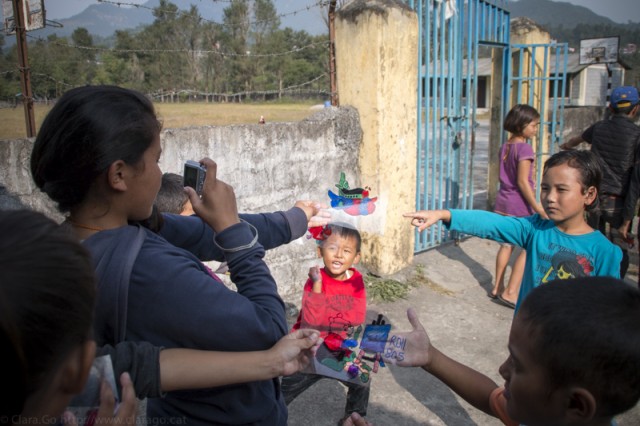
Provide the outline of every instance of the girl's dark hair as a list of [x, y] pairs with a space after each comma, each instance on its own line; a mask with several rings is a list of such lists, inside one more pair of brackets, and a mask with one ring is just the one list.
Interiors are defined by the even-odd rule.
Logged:
[[139, 92], [114, 86], [86, 86], [68, 90], [57, 102], [45, 119], [37, 135], [31, 157], [31, 172], [36, 185], [58, 204], [59, 211], [65, 212], [82, 201], [97, 178], [105, 172], [114, 161], [121, 160], [128, 164], [136, 164], [159, 132], [161, 127], [157, 119], [153, 105], [149, 99]]
[[533, 121], [539, 118], [540, 115], [536, 109], [526, 104], [518, 104], [510, 110], [505, 118], [503, 126], [503, 129], [515, 135], [521, 135], [526, 127]]
[[96, 294], [93, 266], [88, 253], [74, 237], [42, 214], [28, 210], [0, 211], [0, 348], [5, 360], [0, 365], [0, 375], [5, 383], [0, 394], [0, 416], [12, 416], [21, 413], [26, 399], [45, 385], [60, 364], [71, 351], [90, 338]]
[[[602, 168], [601, 161], [598, 156], [588, 150], [567, 150], [558, 152], [547, 159], [544, 165], [543, 172], [543, 176], [550, 169], [560, 165], [565, 164], [579, 171], [580, 175], [583, 193], [591, 186], [595, 187], [598, 195], [602, 176]], [[586, 206], [586, 210], [592, 210], [599, 206], [597, 195], [593, 204]]]
[[552, 281], [534, 288], [525, 299], [515, 317], [524, 325], [533, 350], [531, 357], [546, 370], [547, 379], [554, 389], [569, 386], [580, 386], [590, 391], [597, 400], [597, 417], [612, 417], [633, 407], [640, 398], [640, 329], [640, 292], [623, 281], [609, 277], [579, 277], [573, 279]]

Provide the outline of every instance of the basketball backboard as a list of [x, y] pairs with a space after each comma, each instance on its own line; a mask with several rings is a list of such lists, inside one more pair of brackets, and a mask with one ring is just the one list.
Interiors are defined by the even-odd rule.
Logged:
[[[44, 0], [22, 0], [24, 12], [25, 26], [25, 30], [28, 31], [39, 29], [45, 27], [45, 15]], [[6, 35], [15, 34], [15, 22], [13, 10], [13, 0], [2, 0], [3, 22], [4, 31]]]
[[582, 65], [586, 65], [600, 63], [614, 63], [618, 61], [619, 37], [615, 35], [615, 37], [584, 39], [580, 41], [579, 63]]

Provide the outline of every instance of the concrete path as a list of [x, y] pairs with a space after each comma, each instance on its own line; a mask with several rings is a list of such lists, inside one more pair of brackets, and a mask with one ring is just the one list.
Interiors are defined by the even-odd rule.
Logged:
[[[417, 255], [412, 266], [391, 277], [404, 282], [414, 274], [421, 273], [429, 283], [412, 290], [407, 299], [389, 303], [369, 305], [368, 318], [372, 319], [379, 313], [383, 313], [397, 329], [411, 329], [406, 317], [406, 308], [415, 307], [434, 344], [450, 356], [490, 376], [498, 383], [502, 381], [497, 371], [507, 355], [506, 347], [513, 311], [494, 302], [486, 296], [491, 287], [498, 243], [477, 238], [468, 238], [457, 246], [451, 244]], [[377, 426], [414, 426], [419, 425], [480, 426], [501, 425], [499, 421], [473, 408], [436, 379], [420, 369], [389, 366], [381, 369], [373, 378], [369, 408], [367, 418]], [[289, 426], [335, 426], [343, 414], [346, 390], [338, 381], [323, 380], [305, 392], [289, 406]], [[640, 425], [640, 405], [618, 419], [619, 426]], [[631, 285], [637, 282], [638, 264], [637, 252], [633, 252], [631, 269], [627, 279]]]

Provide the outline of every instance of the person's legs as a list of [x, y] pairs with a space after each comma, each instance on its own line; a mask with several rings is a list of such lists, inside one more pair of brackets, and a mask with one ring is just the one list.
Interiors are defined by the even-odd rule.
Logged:
[[288, 405], [303, 392], [325, 376], [301, 373], [295, 373], [295, 374], [283, 377], [281, 383], [281, 389], [286, 405]]
[[505, 290], [502, 294], [503, 299], [504, 299], [515, 304], [517, 303], [518, 296], [522, 279], [523, 278], [526, 261], [526, 251], [522, 248], [516, 259], [512, 268], [511, 274], [508, 281], [508, 284]]
[[370, 386], [363, 386], [347, 382], [341, 382], [348, 387], [346, 406], [345, 404], [345, 417], [350, 415], [351, 413], [356, 412], [362, 416], [366, 416], [370, 392]]
[[503, 291], [504, 287], [504, 277], [507, 265], [512, 253], [513, 246], [508, 244], [501, 244], [500, 248], [497, 254], [496, 259], [495, 279], [493, 288], [490, 294], [490, 297], [494, 298], [498, 296]]
[[615, 198], [608, 198], [605, 202], [601, 204], [601, 221], [605, 226], [608, 225], [608, 234], [605, 233], [611, 242], [612, 242], [620, 247], [623, 255], [620, 266], [620, 278], [624, 279], [629, 266], [629, 255], [628, 250], [629, 246], [628, 242], [622, 239], [618, 230], [623, 222], [622, 212], [623, 208], [623, 199], [619, 197]]

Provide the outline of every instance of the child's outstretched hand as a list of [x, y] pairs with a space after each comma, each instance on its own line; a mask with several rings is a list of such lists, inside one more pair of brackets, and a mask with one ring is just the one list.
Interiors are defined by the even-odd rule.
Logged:
[[310, 329], [299, 329], [284, 336], [268, 351], [276, 360], [273, 365], [278, 366], [277, 376], [285, 376], [293, 374], [301, 370], [309, 364], [316, 351], [323, 341], [318, 331]]
[[414, 329], [410, 332], [401, 332], [391, 334], [385, 348], [383, 356], [383, 360], [387, 363], [395, 364], [402, 367], [421, 367], [427, 365], [431, 358], [430, 354], [432, 347], [428, 334], [419, 320], [417, 314], [413, 308], [408, 308], [407, 313], [408, 320]]
[[422, 231], [434, 224], [440, 220], [448, 223], [451, 219], [451, 214], [449, 210], [424, 210], [420, 211], [408, 213], [403, 214], [403, 217], [411, 218], [411, 224], [416, 227], [417, 227], [419, 231]]

